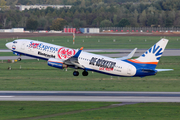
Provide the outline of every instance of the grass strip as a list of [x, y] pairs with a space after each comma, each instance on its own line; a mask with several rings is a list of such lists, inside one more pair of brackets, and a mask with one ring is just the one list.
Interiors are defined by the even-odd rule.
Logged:
[[82, 120], [86, 119], [88, 120], [93, 119], [97, 119], [106, 120], [113, 119], [117, 120], [122, 119], [129, 119], [134, 120], [145, 119], [150, 120], [154, 119], [159, 120], [170, 120], [168, 119], [178, 120], [180, 116], [180, 103], [140, 103], [121, 106], [119, 103], [111, 102], [46, 102], [39, 102], [34, 101], [28, 102], [20, 101], [16, 102], [12, 101], [0, 101], [0, 105], [1, 113], [0, 111], [1, 119], [5, 120], [10, 119], [15, 119], [17, 120], [26, 119], [50, 120], [48, 119], [55, 120], [73, 120], [82, 119]]
[[14, 52], [0, 52], [0, 56], [18, 56], [12, 53]]
[[[136, 48], [141, 49], [147, 49], [149, 48], [161, 39], [164, 37], [154, 36], [86, 36], [76, 36], [75, 44], [73, 44], [73, 41], [72, 36], [51, 36], [49, 37], [31, 37], [26, 39], [29, 39], [36, 40], [54, 44], [67, 47], [76, 49], [82, 47], [83, 47], [86, 49], [132, 49]], [[165, 38], [170, 40], [166, 48], [167, 49], [179, 49], [180, 43], [180, 36], [169, 36]], [[0, 48], [3, 49], [7, 49], [5, 45], [6, 43], [15, 40], [11, 38], [7, 39], [0, 39]]]
[[[89, 120], [93, 119], [108, 120], [117, 120], [121, 119], [126, 120], [140, 120], [144, 119], [149, 120], [168, 120], [172, 119], [175, 120], [179, 120], [180, 114], [180, 103], [140, 103], [138, 104], [128, 105], [116, 107], [108, 109], [98, 110], [85, 112], [81, 113], [67, 115], [61, 116], [57, 116], [50, 119], [53, 120], [63, 119], [68, 120], [75, 120], [79, 119], [83, 120], [84, 119]], [[44, 119], [47, 120], [48, 118]]]
[[62, 113], [63, 114], [68, 112], [84, 110], [89, 109], [93, 109], [97, 108], [111, 105], [113, 103], [103, 102], [66, 102], [34, 102], [36, 101], [29, 102], [21, 101], [17, 102], [13, 101], [0, 101], [0, 105], [1, 113], [0, 111], [1, 119], [17, 119], [33, 117], [48, 115], [48, 116], [54, 114], [58, 114]]

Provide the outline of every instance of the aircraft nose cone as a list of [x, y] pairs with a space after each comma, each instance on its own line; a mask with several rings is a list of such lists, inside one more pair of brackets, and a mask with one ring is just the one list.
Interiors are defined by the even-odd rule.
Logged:
[[11, 47], [11, 43], [7, 43], [5, 44], [7, 48], [11, 49], [12, 45]]

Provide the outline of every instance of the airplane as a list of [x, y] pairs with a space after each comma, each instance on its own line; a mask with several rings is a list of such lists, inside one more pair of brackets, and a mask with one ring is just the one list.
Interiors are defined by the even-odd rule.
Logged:
[[[170, 71], [174, 69], [155, 69], [159, 61], [168, 42], [168, 40], [163, 38], [154, 45], [149, 49], [142, 55], [135, 59], [131, 59], [133, 56], [137, 49], [136, 47], [129, 55], [119, 58], [112, 58], [100, 55], [90, 53], [83, 51], [83, 46], [79, 49], [73, 49], [62, 46], [60, 46], [43, 42], [27, 39], [18, 39], [11, 42], [6, 43], [7, 48], [8, 48], [15, 54], [19, 56], [23, 55], [32, 57], [40, 59], [47, 60], [47, 64], [50, 66], [61, 69], [67, 68], [68, 67], [76, 69], [73, 73], [74, 77], [79, 75], [78, 69], [82, 69], [83, 70], [82, 75], [84, 76], [88, 76], [88, 71], [93, 71], [113, 76], [126, 77], [142, 77], [154, 75], [158, 72], [163, 71]], [[18, 60], [21, 61], [21, 57], [19, 57]]]

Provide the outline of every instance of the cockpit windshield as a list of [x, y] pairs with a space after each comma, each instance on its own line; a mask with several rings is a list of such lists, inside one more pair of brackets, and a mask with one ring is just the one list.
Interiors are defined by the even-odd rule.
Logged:
[[14, 44], [18, 42], [17, 41], [13, 41]]

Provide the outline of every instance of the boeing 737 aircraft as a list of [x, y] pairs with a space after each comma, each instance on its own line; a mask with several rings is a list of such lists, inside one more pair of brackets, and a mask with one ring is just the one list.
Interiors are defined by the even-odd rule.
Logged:
[[[18, 39], [8, 43], [6, 45], [14, 54], [19, 55], [19, 56], [24, 55], [37, 58], [40, 59], [47, 60], [47, 64], [50, 66], [55, 67], [61, 69], [69, 67], [73, 68], [76, 70], [73, 73], [74, 77], [79, 75], [79, 73], [77, 69], [83, 69], [82, 76], [87, 76], [88, 75], [88, 71], [93, 71], [106, 74], [115, 76], [128, 77], [134, 77], [138, 76], [141, 77], [153, 75], [160, 71], [168, 71], [173, 69], [155, 69], [159, 61], [168, 42], [168, 40], [166, 39], [162, 39], [154, 45], [142, 55], [136, 59], [130, 59], [134, 54], [136, 50], [136, 47], [128, 56], [120, 58], [111, 58], [104, 56], [94, 54], [83, 51], [83, 46], [81, 49], [77, 50], [61, 46], [59, 46], [43, 42], [26, 39]], [[17, 60], [21, 60], [20, 56]]]

